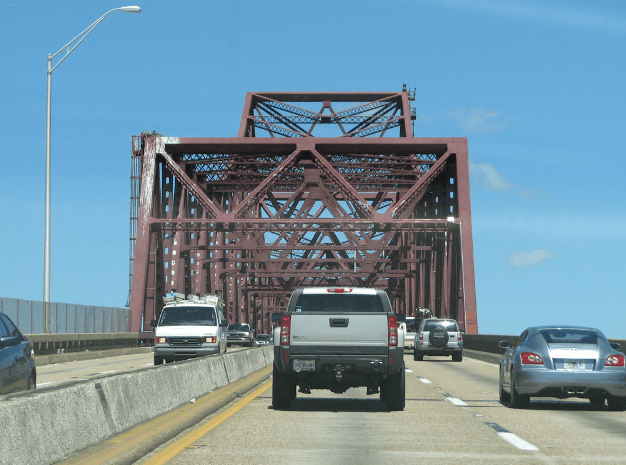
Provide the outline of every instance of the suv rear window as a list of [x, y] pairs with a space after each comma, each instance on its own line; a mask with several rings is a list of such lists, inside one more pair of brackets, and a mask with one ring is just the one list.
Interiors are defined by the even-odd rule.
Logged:
[[458, 331], [458, 328], [456, 322], [451, 320], [447, 321], [443, 320], [436, 320], [432, 321], [428, 321], [424, 323], [424, 331], [431, 331], [437, 328], [443, 328], [450, 331]]
[[343, 312], [384, 312], [382, 301], [378, 295], [346, 294], [302, 294], [298, 297], [295, 312], [330, 312], [334, 313]]

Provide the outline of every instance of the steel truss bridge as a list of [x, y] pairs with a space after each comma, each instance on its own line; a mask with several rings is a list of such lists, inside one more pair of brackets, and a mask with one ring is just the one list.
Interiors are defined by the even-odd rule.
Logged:
[[252, 322], [259, 333], [271, 330], [271, 313], [285, 310], [291, 291], [298, 286], [331, 285], [352, 287], [375, 286], [388, 290], [396, 313], [412, 316], [417, 309], [430, 309], [434, 316], [456, 318], [467, 333], [477, 333], [477, 325], [467, 139], [413, 137], [414, 114], [409, 106], [415, 95], [405, 89], [401, 92], [355, 93], [247, 93], [237, 138], [180, 138], [148, 133], [133, 137], [131, 184], [130, 306], [133, 330], [150, 335], [149, 321], [160, 313], [163, 297], [172, 292], [200, 295], [217, 292], [226, 300], [229, 322]]

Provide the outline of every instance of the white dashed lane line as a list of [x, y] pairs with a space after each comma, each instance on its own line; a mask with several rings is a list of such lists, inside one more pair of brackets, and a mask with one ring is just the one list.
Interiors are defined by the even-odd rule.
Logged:
[[461, 400], [457, 398], [452, 396], [446, 392], [442, 392], [442, 394], [445, 398], [445, 400], [450, 402], [454, 405], [463, 407], [468, 406], [468, 404]]
[[500, 437], [511, 444], [517, 448], [521, 450], [534, 451], [539, 451], [538, 447], [524, 440], [513, 433], [510, 432], [496, 423], [490, 422], [486, 422], [485, 424], [490, 427], [494, 429], [498, 435]]

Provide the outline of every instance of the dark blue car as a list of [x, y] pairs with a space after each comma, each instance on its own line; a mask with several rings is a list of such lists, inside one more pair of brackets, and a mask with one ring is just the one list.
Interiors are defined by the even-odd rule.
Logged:
[[19, 330], [6, 314], [0, 311], [0, 394], [5, 394], [18, 391], [34, 389], [36, 386], [36, 370], [34, 358], [33, 345]]

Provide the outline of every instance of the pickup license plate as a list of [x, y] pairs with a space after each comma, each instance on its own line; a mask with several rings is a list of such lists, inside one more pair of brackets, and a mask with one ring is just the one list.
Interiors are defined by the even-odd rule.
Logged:
[[301, 360], [295, 359], [297, 360], [293, 360], [293, 363], [294, 371], [298, 372], [303, 371], [315, 371], [315, 360]]
[[585, 362], [583, 361], [570, 360], [568, 361], [564, 361], [564, 368], [570, 370], [584, 370], [585, 368]]

